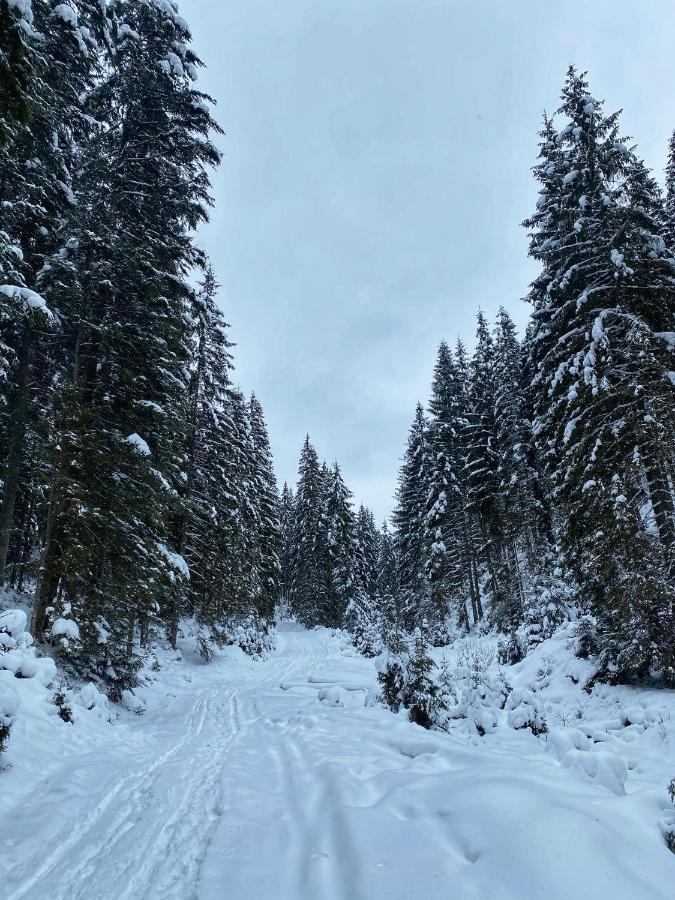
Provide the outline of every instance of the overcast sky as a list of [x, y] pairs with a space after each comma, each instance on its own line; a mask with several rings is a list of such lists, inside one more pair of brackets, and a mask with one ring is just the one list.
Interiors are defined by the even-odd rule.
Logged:
[[379, 519], [390, 512], [399, 463], [417, 399], [426, 401], [438, 341], [473, 340], [475, 311], [480, 307], [491, 317], [504, 303], [522, 330], [528, 312], [521, 299], [535, 270], [526, 255], [528, 237], [518, 223], [532, 211], [537, 192], [529, 170], [536, 156], [541, 113], [555, 109], [568, 63], [589, 70], [592, 94], [607, 101], [606, 109], [624, 108], [623, 131], [635, 137], [642, 155], [661, 177], [669, 134], [675, 126], [675, 2], [671, 0], [351, 0], [182, 0], [179, 7], [192, 26], [196, 49], [207, 65], [199, 85], [217, 99], [216, 117], [225, 131], [223, 164], [214, 179], [215, 210], [198, 238], [211, 256], [222, 287], [221, 299], [236, 347], [237, 380], [245, 391], [255, 390], [264, 405], [279, 478], [295, 482], [300, 445], [308, 431], [321, 457], [339, 461], [356, 500], [371, 506]]

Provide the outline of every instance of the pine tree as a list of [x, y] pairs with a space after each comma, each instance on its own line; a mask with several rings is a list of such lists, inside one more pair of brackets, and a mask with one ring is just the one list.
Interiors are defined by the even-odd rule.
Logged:
[[357, 560], [357, 576], [359, 584], [373, 605], [376, 601], [378, 590], [378, 563], [380, 536], [377, 530], [372, 512], [361, 504], [356, 518]]
[[351, 503], [352, 494], [344, 483], [339, 466], [336, 462], [328, 473], [325, 488], [326, 532], [326, 589], [324, 597], [324, 606], [320, 614], [321, 624], [337, 627], [343, 627], [345, 611], [356, 595], [358, 588], [358, 559], [359, 549], [357, 535], [356, 521]]
[[307, 436], [301, 452], [294, 510], [290, 597], [292, 611], [302, 623], [310, 626], [327, 623], [324, 618], [327, 606], [326, 586], [327, 557], [325, 512], [323, 508], [326, 488], [324, 477], [317, 455]]
[[280, 598], [281, 588], [281, 566], [279, 557], [282, 549], [282, 537], [278, 491], [267, 429], [261, 404], [253, 393], [249, 403], [252, 445], [254, 458], [253, 485], [253, 495], [258, 508], [259, 531], [256, 537], [259, 560], [258, 565], [260, 584], [260, 592], [259, 601], [256, 605], [264, 619], [271, 620]]
[[148, 615], [158, 604], [173, 607], [176, 581], [187, 576], [181, 553], [188, 415], [187, 405], [189, 337], [185, 314], [191, 292], [187, 274], [202, 259], [190, 240], [190, 231], [205, 217], [208, 204], [208, 167], [219, 161], [208, 135], [215, 127], [202, 94], [191, 85], [199, 62], [189, 46], [189, 30], [170, 4], [116, 0], [108, 6], [110, 65], [88, 101], [87, 114], [103, 124], [85, 148], [76, 188], [81, 200], [69, 220], [69, 253], [53, 257], [45, 281], [47, 294], [68, 319], [72, 366], [60, 389], [55, 466], [33, 626], [37, 638], [44, 636], [48, 609], [62, 588], [82, 627], [82, 658], [106, 672], [116, 672], [129, 661], [129, 644], [136, 618]]
[[[668, 345], [661, 333], [670, 330], [674, 305], [672, 266], [662, 231], [663, 210], [656, 185], [619, 132], [618, 113], [605, 117], [601, 104], [590, 95], [585, 76], [569, 69], [558, 114], [564, 127], [556, 133], [551, 122], [545, 120], [536, 175], [541, 187], [536, 213], [525, 223], [531, 233], [530, 253], [543, 267], [532, 287], [533, 322], [528, 339], [537, 443], [553, 483], [554, 496], [567, 553], [586, 596], [590, 596], [600, 624], [600, 641], [608, 664], [619, 669], [620, 677], [632, 677], [653, 669], [665, 670], [675, 662], [674, 625], [670, 606], [673, 541], [672, 448], [674, 438], [672, 388], [668, 378]], [[649, 616], [638, 601], [640, 581], [655, 571], [661, 575], [650, 579], [651, 600]], [[630, 646], [638, 624], [646, 638], [628, 666], [620, 648]], [[613, 560], [609, 570], [600, 561]]]
[[281, 596], [284, 604], [288, 605], [289, 601], [292, 573], [291, 568], [292, 562], [294, 513], [295, 499], [293, 491], [284, 481], [280, 501], [280, 521], [282, 536], [282, 542], [280, 556]]
[[170, 638], [176, 642], [180, 614], [185, 613], [196, 616], [199, 622], [213, 627], [222, 624], [235, 605], [233, 572], [240, 541], [238, 514], [241, 502], [237, 476], [236, 450], [231, 412], [231, 373], [233, 366], [226, 324], [216, 304], [218, 285], [211, 267], [207, 265], [202, 285], [193, 297], [191, 323], [192, 338], [190, 374], [188, 392], [188, 429], [186, 447], [186, 479], [183, 498], [182, 521], [176, 523], [176, 531], [181, 534], [182, 553], [188, 563], [190, 574], [189, 582], [179, 585], [185, 596], [175, 592], [170, 624]]
[[98, 54], [93, 36], [102, 10], [90, 2], [82, 2], [76, 7], [37, 0], [34, 4], [0, 3], [0, 75], [3, 87], [0, 96], [0, 198], [3, 212], [0, 239], [0, 344], [7, 352], [6, 365], [0, 364], [0, 407], [13, 406], [5, 429], [0, 408], [0, 421], [7, 438], [0, 446], [6, 459], [0, 509], [0, 579], [2, 583], [12, 536], [15, 511], [36, 490], [21, 473], [30, 467], [25, 457], [26, 439], [35, 444], [47, 414], [44, 403], [48, 375], [54, 368], [46, 353], [44, 327], [47, 321], [37, 313], [45, 308], [39, 292], [50, 255], [61, 248], [61, 235], [68, 212], [77, 203], [72, 187], [74, 169], [78, 162], [78, 145], [90, 128], [82, 115], [82, 101], [96, 71]]
[[425, 521], [429, 463], [428, 438], [428, 426], [422, 406], [418, 404], [409, 435], [407, 446], [400, 472], [396, 496], [396, 505], [393, 516], [398, 567], [398, 583], [403, 624], [407, 627], [412, 627], [415, 621], [421, 620], [429, 604], [429, 590], [425, 572], [426, 565]]
[[405, 684], [402, 693], [402, 704], [408, 711], [410, 721], [428, 729], [437, 723], [439, 714], [443, 707], [443, 702], [437, 685], [431, 675], [436, 665], [429, 654], [428, 625], [424, 619], [420, 626], [415, 628], [407, 669]]
[[501, 520], [504, 583], [499, 602], [492, 607], [492, 618], [502, 630], [511, 630], [522, 622], [524, 609], [525, 567], [536, 568], [539, 561], [546, 528], [545, 520], [546, 514], [537, 485], [538, 475], [534, 467], [533, 441], [530, 424], [527, 418], [523, 370], [523, 353], [512, 319], [502, 306], [498, 314], [494, 345], [494, 402], [495, 444], [497, 456], [497, 486]]
[[673, 131], [669, 141], [667, 162], [665, 174], [666, 189], [665, 204], [665, 234], [669, 247], [671, 253], [675, 252], [675, 131]]
[[467, 581], [474, 609], [476, 605], [477, 589], [467, 545], [465, 510], [466, 501], [463, 481], [464, 447], [467, 425], [467, 416], [464, 389], [459, 371], [452, 354], [446, 343], [442, 342], [439, 348], [432, 385], [432, 393], [429, 405], [431, 416], [429, 431], [430, 460], [429, 469], [429, 485], [425, 523], [427, 554], [427, 574], [431, 589], [432, 624], [443, 622], [448, 613], [448, 603], [451, 597], [458, 601], [460, 622], [468, 626], [468, 621], [463, 593]]
[[377, 592], [381, 609], [386, 617], [392, 622], [396, 617], [396, 599], [398, 595], [398, 566], [396, 554], [395, 540], [385, 520], [380, 531], [378, 543], [377, 576]]

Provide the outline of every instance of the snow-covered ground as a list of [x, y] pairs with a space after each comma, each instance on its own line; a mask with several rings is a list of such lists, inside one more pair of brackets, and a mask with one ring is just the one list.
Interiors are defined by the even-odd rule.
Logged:
[[323, 630], [307, 632], [285, 622], [278, 633], [277, 649], [262, 662], [229, 647], [207, 665], [186, 653], [180, 662], [164, 651], [153, 682], [137, 691], [144, 715], [110, 711], [91, 694], [71, 696], [76, 724], [65, 724], [40, 698], [43, 687], [37, 679], [21, 680], [25, 715], [18, 717], [0, 771], [0, 894], [4, 900], [326, 900], [525, 900], [540, 897], [550, 900], [672, 900], [675, 892], [675, 856], [666, 849], [660, 828], [669, 813], [665, 788], [675, 773], [675, 698], [672, 693], [599, 688], [589, 697], [575, 681], [584, 667], [549, 641], [507, 675], [514, 686], [536, 688], [551, 731], [540, 737], [508, 727], [506, 710], [482, 738], [466, 718], [453, 723], [450, 733], [427, 732], [371, 702], [376, 687], [373, 661], [358, 657], [341, 639]]

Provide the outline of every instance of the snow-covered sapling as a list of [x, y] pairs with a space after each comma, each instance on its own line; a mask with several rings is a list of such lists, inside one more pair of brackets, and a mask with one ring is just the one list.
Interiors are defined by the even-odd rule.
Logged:
[[410, 650], [405, 633], [398, 626], [393, 626], [389, 631], [387, 637], [387, 648], [385, 652], [376, 662], [378, 673], [378, 682], [380, 686], [380, 700], [394, 712], [398, 712], [401, 706], [403, 694], [407, 679], [407, 670]]
[[73, 722], [73, 713], [72, 709], [68, 704], [66, 696], [66, 689], [62, 684], [56, 692], [54, 696], [54, 702], [57, 708], [58, 714], [62, 721], [69, 724]]
[[431, 676], [435, 664], [428, 651], [427, 625], [425, 621], [421, 628], [415, 628], [413, 643], [413, 651], [408, 664], [406, 683], [403, 692], [403, 705], [409, 710], [409, 717], [411, 721], [427, 729], [438, 722], [440, 712], [444, 709], [445, 704], [437, 685]]
[[[665, 826], [665, 832], [664, 836], [667, 847], [675, 854], [675, 810], [673, 813], [669, 816]], [[673, 778], [668, 787], [668, 794], [671, 802], [675, 807], [675, 778]]]
[[533, 735], [537, 736], [548, 732], [543, 705], [533, 692], [525, 688], [519, 688], [512, 691], [506, 703], [507, 719], [509, 726], [515, 729], [529, 729]]

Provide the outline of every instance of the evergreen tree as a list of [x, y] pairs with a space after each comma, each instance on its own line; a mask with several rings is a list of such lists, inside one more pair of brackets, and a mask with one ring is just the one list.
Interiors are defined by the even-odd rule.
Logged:
[[525, 566], [536, 567], [545, 531], [545, 511], [536, 487], [538, 476], [533, 466], [534, 456], [531, 429], [527, 419], [523, 372], [522, 348], [516, 334], [515, 325], [503, 306], [498, 314], [494, 345], [494, 402], [495, 444], [497, 456], [497, 487], [500, 512], [504, 581], [498, 602], [493, 607], [492, 618], [502, 630], [512, 629], [522, 622], [524, 606]]
[[[93, 38], [102, 13], [98, 4], [82, 1], [75, 7], [38, 0], [33, 4], [0, 3], [0, 197], [3, 211], [0, 236], [0, 345], [7, 349], [5, 364], [0, 364], [0, 424], [6, 439], [0, 446], [5, 461], [0, 509], [0, 585], [2, 581], [13, 532], [15, 512], [36, 490], [22, 475], [33, 468], [25, 458], [26, 439], [35, 446], [47, 413], [45, 403], [47, 376], [54, 369], [45, 351], [44, 318], [37, 314], [46, 307], [39, 294], [50, 255], [61, 248], [61, 234], [70, 209], [78, 202], [73, 191], [73, 172], [79, 160], [78, 146], [90, 129], [82, 113], [82, 102], [97, 69], [98, 49]], [[11, 401], [12, 410], [5, 423], [2, 411]]]
[[[674, 305], [673, 266], [662, 231], [663, 209], [656, 185], [619, 132], [618, 113], [605, 117], [601, 104], [590, 95], [585, 76], [569, 69], [558, 114], [564, 121], [559, 132], [546, 120], [535, 174], [541, 186], [536, 213], [525, 223], [531, 233], [530, 253], [543, 267], [528, 296], [534, 310], [528, 342], [537, 443], [553, 483], [554, 497], [567, 553], [585, 595], [591, 599], [600, 624], [600, 642], [608, 665], [618, 669], [620, 677], [631, 677], [655, 670], [667, 671], [675, 662], [674, 624], [671, 611], [673, 534], [672, 449], [674, 436], [672, 386], [668, 378], [668, 345], [662, 333], [671, 330]], [[639, 601], [640, 583], [648, 576], [651, 595], [648, 616]], [[639, 652], [625, 653], [638, 626], [644, 638]]]
[[425, 520], [429, 462], [428, 445], [428, 427], [422, 406], [418, 403], [414, 420], [409, 434], [407, 447], [399, 474], [399, 481], [396, 496], [396, 506], [393, 514], [398, 568], [398, 581], [403, 624], [409, 628], [424, 615], [429, 603], [428, 581], [425, 575], [426, 561]]
[[402, 693], [402, 704], [408, 711], [410, 721], [428, 729], [437, 723], [439, 714], [443, 707], [443, 703], [438, 687], [431, 674], [436, 665], [429, 654], [428, 625], [424, 619], [420, 626], [415, 628], [407, 669], [405, 684]]
[[378, 591], [378, 563], [380, 536], [377, 530], [372, 512], [361, 504], [356, 519], [357, 558], [356, 562], [358, 570], [357, 574], [359, 585], [373, 604], [376, 602]]
[[258, 508], [259, 531], [256, 537], [259, 560], [260, 594], [259, 601], [256, 605], [265, 619], [271, 620], [280, 597], [281, 587], [281, 566], [279, 557], [282, 549], [282, 535], [278, 491], [267, 429], [261, 404], [253, 393], [249, 404], [251, 433], [254, 463], [253, 472], [253, 495]]
[[427, 576], [430, 582], [433, 623], [443, 622], [448, 613], [448, 603], [451, 598], [459, 598], [459, 619], [468, 626], [463, 589], [468, 582], [473, 607], [476, 608], [477, 586], [469, 550], [465, 508], [466, 501], [462, 475], [464, 463], [464, 442], [467, 426], [467, 418], [463, 384], [453, 356], [446, 343], [442, 342], [439, 347], [432, 384], [432, 394], [429, 406], [431, 417], [429, 432], [430, 461], [429, 466], [429, 485], [425, 523], [427, 554]]
[[283, 603], [287, 605], [289, 601], [292, 571], [293, 531], [295, 496], [292, 489], [284, 481], [280, 501], [280, 521], [282, 536], [282, 542], [280, 556], [281, 595]]
[[181, 611], [190, 613], [205, 625], [218, 626], [235, 607], [234, 576], [236, 569], [236, 555], [241, 541], [238, 515], [242, 500], [239, 483], [232, 417], [230, 374], [232, 370], [231, 346], [222, 314], [216, 304], [218, 286], [212, 269], [207, 266], [202, 286], [193, 298], [191, 365], [188, 393], [188, 430], [186, 448], [186, 479], [182, 519], [177, 529], [181, 534], [182, 551], [190, 570], [190, 582], [178, 586], [184, 590], [185, 602], [175, 591], [176, 602], [171, 610], [170, 636], [175, 643]]
[[396, 554], [395, 540], [385, 520], [380, 531], [378, 543], [377, 578], [377, 592], [383, 612], [390, 611], [388, 616], [393, 622], [396, 610], [396, 599], [398, 595], [398, 566]]
[[326, 523], [324, 504], [326, 487], [323, 472], [316, 453], [307, 436], [301, 452], [294, 508], [293, 539], [291, 566], [290, 598], [292, 611], [302, 623], [310, 626], [327, 623], [324, 618], [327, 607], [326, 574], [327, 566]]
[[57, 449], [33, 626], [38, 639], [46, 632], [47, 612], [61, 589], [82, 628], [81, 659], [122, 685], [120, 666], [132, 670], [128, 648], [135, 620], [160, 605], [174, 608], [176, 580], [188, 576], [181, 554], [183, 509], [186, 498], [185, 449], [188, 435], [187, 366], [190, 332], [185, 319], [190, 296], [187, 274], [201, 259], [190, 239], [190, 232], [205, 217], [209, 202], [207, 168], [219, 161], [208, 135], [215, 127], [202, 94], [192, 86], [199, 61], [190, 48], [188, 27], [170, 4], [116, 0], [108, 6], [110, 66], [87, 102], [87, 115], [103, 124], [84, 149], [75, 188], [81, 200], [68, 219], [69, 252], [52, 257], [44, 279], [46, 294], [67, 318], [70, 368], [60, 390], [55, 443]]
[[354, 599], [359, 588], [357, 567], [359, 551], [356, 522], [351, 503], [352, 494], [346, 486], [342, 477], [339, 466], [336, 462], [329, 471], [325, 485], [326, 533], [326, 590], [324, 596], [324, 605], [320, 615], [320, 623], [338, 628], [343, 625], [345, 612], [350, 603]]
[[470, 365], [470, 393], [465, 474], [467, 485], [467, 509], [477, 520], [481, 538], [480, 554], [485, 561], [494, 598], [498, 597], [502, 589], [500, 568], [502, 549], [503, 523], [497, 476], [498, 468], [498, 449], [496, 445], [496, 431], [494, 405], [495, 391], [495, 349], [485, 317], [481, 311], [477, 317], [476, 345]]

